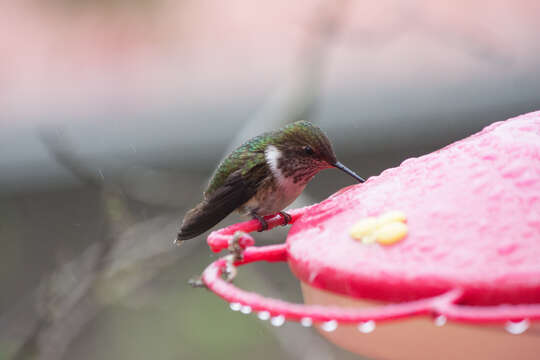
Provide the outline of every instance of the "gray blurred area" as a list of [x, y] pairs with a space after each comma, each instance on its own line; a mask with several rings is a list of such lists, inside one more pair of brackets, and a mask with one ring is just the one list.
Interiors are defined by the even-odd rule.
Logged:
[[[299, 119], [311, 119], [327, 132], [341, 161], [364, 177], [374, 176], [410, 157], [423, 155], [471, 134], [496, 121], [540, 109], [540, 4], [536, 1], [503, 1], [445, 2], [384, 0], [372, 4], [349, 1], [325, 2], [250, 1], [94, 0], [34, 0], [0, 4], [0, 285], [0, 359], [247, 359], [352, 359], [359, 358], [327, 342], [314, 331], [290, 322], [277, 329], [253, 316], [232, 312], [226, 303], [208, 291], [190, 288], [186, 282], [218, 257], [207, 248], [204, 235], [177, 248], [171, 244], [183, 214], [198, 201], [216, 164], [233, 148], [250, 137]], [[302, 301], [298, 283], [285, 264], [253, 264], [239, 270], [237, 286], [291, 301]], [[292, 207], [317, 202], [351, 183], [351, 179], [336, 171], [321, 172]], [[287, 229], [254, 235], [259, 245], [283, 241]], [[242, 220], [233, 214], [218, 226]]]

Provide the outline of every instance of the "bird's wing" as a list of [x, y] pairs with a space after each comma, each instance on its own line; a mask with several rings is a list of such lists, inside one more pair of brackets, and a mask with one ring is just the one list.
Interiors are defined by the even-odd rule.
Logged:
[[215, 191], [228, 181], [232, 174], [241, 169], [242, 176], [254, 171], [258, 171], [259, 166], [265, 162], [264, 143], [257, 137], [246, 143], [245, 143], [230, 154], [223, 160], [217, 168], [211, 179], [207, 189], [204, 193], [205, 198], [207, 198]]
[[269, 174], [269, 170], [265, 163], [248, 167], [247, 174], [245, 168], [236, 170], [229, 175], [219, 187], [208, 193], [203, 201], [187, 213], [183, 221], [178, 237], [179, 240], [184, 240], [192, 238], [206, 231], [215, 225], [233, 211], [253, 197], [256, 193], [259, 185]]

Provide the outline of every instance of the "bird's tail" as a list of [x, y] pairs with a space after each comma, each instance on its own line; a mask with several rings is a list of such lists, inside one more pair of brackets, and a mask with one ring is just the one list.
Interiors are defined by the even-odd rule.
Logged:
[[230, 211], [219, 211], [220, 209], [213, 207], [206, 201], [203, 201], [194, 208], [187, 212], [184, 218], [177, 237], [177, 241], [187, 240], [195, 237], [203, 233], [218, 223], [227, 216]]

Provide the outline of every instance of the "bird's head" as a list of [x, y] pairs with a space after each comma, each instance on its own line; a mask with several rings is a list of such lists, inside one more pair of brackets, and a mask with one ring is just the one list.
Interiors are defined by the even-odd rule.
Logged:
[[338, 161], [328, 138], [320, 128], [307, 121], [297, 121], [272, 134], [272, 141], [268, 142], [265, 152], [266, 160], [273, 172], [279, 171], [279, 173], [288, 178], [292, 177], [295, 182], [307, 182], [317, 173], [321, 170], [334, 167], [340, 169], [353, 177], [360, 182], [366, 181]]

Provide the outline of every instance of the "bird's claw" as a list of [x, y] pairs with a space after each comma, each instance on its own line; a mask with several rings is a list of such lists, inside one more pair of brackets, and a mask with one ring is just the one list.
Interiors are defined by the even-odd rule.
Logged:
[[259, 229], [256, 231], [261, 232], [268, 230], [268, 223], [263, 219], [259, 219], [260, 225]]
[[260, 224], [260, 226], [258, 230], [256, 231], [260, 232], [268, 230], [268, 224], [266, 220], [261, 216], [255, 213], [252, 213], [253, 218], [258, 220]]
[[237, 274], [237, 270], [235, 264], [234, 266], [235, 258], [235, 254], [232, 253], [226, 256], [226, 262], [225, 267], [222, 274], [225, 281], [230, 282], [235, 278]]
[[289, 214], [283, 211], [281, 211], [278, 213], [282, 216], [283, 220], [283, 224], [282, 225], [284, 226], [292, 222], [292, 216]]
[[242, 231], [236, 231], [231, 239], [230, 239], [228, 247], [229, 253], [225, 258], [226, 263], [223, 272], [223, 277], [225, 281], [230, 282], [234, 279], [237, 273], [235, 262], [243, 260], [243, 256], [244, 248], [240, 243], [240, 239], [244, 236], [250, 236]]
[[249, 235], [242, 231], [236, 231], [233, 236], [229, 241], [228, 248], [229, 252], [233, 255], [234, 259], [232, 260], [236, 261], [240, 261], [243, 260], [243, 255], [244, 247], [241, 245], [239, 240], [244, 236], [249, 236]]

